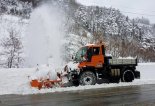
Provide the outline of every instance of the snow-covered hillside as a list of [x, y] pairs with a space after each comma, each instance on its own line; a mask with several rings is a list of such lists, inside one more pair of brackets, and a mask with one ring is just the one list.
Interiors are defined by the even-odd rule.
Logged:
[[30, 2], [26, 2], [28, 1], [24, 2], [21, 0], [1, 0], [0, 3], [0, 14], [10, 14], [20, 16], [24, 18], [29, 18], [30, 16], [30, 14], [32, 10], [32, 3]]
[[102, 88], [106, 88], [122, 86], [131, 86], [136, 85], [151, 84], [155, 84], [155, 76], [154, 78], [155, 73], [154, 68], [155, 70], [155, 63], [139, 63], [137, 67], [137, 71], [138, 69], [141, 73], [141, 79], [134, 80], [133, 82], [129, 83], [124, 83], [120, 82], [119, 84], [110, 83], [112, 84], [100, 84], [85, 86], [72, 87], [60, 88], [42, 89], [40, 90], [33, 88], [30, 87], [30, 80], [28, 76], [30, 76], [34, 74], [35, 70], [35, 68], [31, 68], [9, 69], [0, 69], [0, 95], [9, 94], [34, 94], [41, 93], [58, 92], [71, 91], [80, 90], [91, 89]]
[[23, 18], [11, 15], [0, 15], [0, 36], [1, 34], [0, 39], [1, 39], [7, 36], [9, 36], [9, 31], [11, 30], [15, 30], [18, 34], [19, 35], [22, 37], [23, 37], [26, 29], [26, 25], [27, 25], [29, 21], [27, 19], [23, 19]]

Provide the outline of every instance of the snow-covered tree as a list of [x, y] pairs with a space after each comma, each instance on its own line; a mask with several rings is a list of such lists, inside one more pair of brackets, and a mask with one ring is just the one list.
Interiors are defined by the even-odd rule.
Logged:
[[[141, 18], [131, 19], [127, 16], [124, 16], [120, 11], [113, 8], [100, 7], [96, 6], [79, 6], [79, 7], [75, 12], [75, 20], [79, 26], [84, 28], [85, 30], [90, 32], [95, 38], [95, 41], [99, 39], [103, 38], [103, 40], [108, 46], [107, 48], [111, 51], [110, 53], [114, 56], [118, 57], [119, 56], [131, 56], [135, 57], [140, 55], [139, 53], [142, 48], [146, 49], [150, 49], [154, 47], [155, 46], [153, 42], [155, 41], [154, 38], [153, 40], [154, 34], [153, 25], [150, 24], [149, 20], [143, 17]], [[141, 55], [143, 58], [143, 59], [147, 61], [148, 60]], [[147, 51], [148, 53], [150, 52], [148, 51]]]
[[1, 60], [0, 59], [0, 64], [2, 67], [13, 68], [19, 68], [24, 59], [23, 59], [22, 55], [23, 51], [22, 52], [23, 48], [22, 43], [20, 37], [19, 37], [17, 32], [16, 32], [13, 29], [9, 30], [9, 36], [3, 39], [2, 40], [0, 46], [1, 44], [2, 50], [0, 54]]
[[0, 12], [3, 13], [15, 15], [21, 16], [25, 18], [29, 18], [30, 16], [30, 14], [32, 10], [32, 2], [23, 2], [19, 0], [1, 0], [0, 5]]

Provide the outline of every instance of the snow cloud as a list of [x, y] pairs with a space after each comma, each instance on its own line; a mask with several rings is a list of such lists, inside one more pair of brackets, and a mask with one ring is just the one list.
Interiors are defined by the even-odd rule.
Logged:
[[63, 24], [65, 20], [65, 15], [61, 12], [59, 8], [55, 6], [50, 6], [53, 4], [47, 5], [49, 4], [43, 4], [43, 5], [34, 10], [31, 16], [30, 23], [28, 26], [26, 36], [25, 34], [26, 42], [26, 49], [27, 55], [26, 62], [26, 66], [31, 67], [31, 66], [35, 66], [38, 64], [51, 64], [55, 67], [57, 67], [61, 64], [62, 60], [61, 58], [62, 54], [61, 48], [63, 44], [61, 43], [63, 39], [64, 33]]

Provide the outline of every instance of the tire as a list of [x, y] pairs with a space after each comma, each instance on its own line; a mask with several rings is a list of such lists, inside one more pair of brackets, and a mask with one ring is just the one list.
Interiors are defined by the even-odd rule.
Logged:
[[79, 81], [72, 81], [73, 86], [79, 86]]
[[133, 81], [135, 77], [134, 76], [134, 72], [133, 74], [132, 70], [125, 70], [122, 75], [122, 79], [121, 77], [122, 82], [132, 82]]
[[97, 80], [97, 79], [94, 73], [90, 71], [87, 71], [83, 72], [80, 76], [80, 77], [79, 81], [80, 85], [95, 85]]

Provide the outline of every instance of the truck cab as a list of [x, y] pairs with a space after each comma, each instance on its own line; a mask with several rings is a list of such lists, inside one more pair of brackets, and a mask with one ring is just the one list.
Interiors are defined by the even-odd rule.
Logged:
[[104, 45], [98, 45], [90, 44], [92, 45], [87, 45], [79, 49], [79, 50], [76, 54], [74, 61], [80, 62], [79, 63], [79, 68], [86, 67], [87, 65], [87, 67], [102, 68], [104, 63], [105, 52], [105, 48]]
[[104, 44], [89, 44], [85, 46], [80, 48], [76, 54], [74, 59], [72, 63], [73, 64], [72, 66], [77, 63], [77, 67], [75, 69], [69, 68], [71, 67], [70, 65], [66, 65], [68, 74], [68, 78], [71, 82], [82, 85], [92, 85], [96, 84], [98, 79], [105, 79], [109, 81], [110, 82], [117, 82], [117, 83], [121, 81], [124, 82], [131, 82], [136, 78], [140, 78], [140, 72], [136, 70], [137, 62], [137, 58], [114, 58], [110, 56], [106, 56], [105, 51], [106, 51], [105, 46]]

